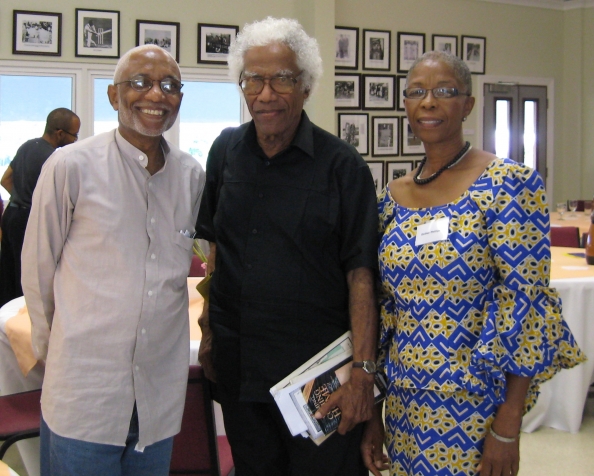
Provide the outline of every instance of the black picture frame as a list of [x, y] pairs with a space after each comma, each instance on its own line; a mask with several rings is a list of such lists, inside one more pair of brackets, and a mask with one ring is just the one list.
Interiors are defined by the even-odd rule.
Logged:
[[13, 10], [13, 31], [12, 54], [52, 56], [61, 56], [62, 14], [60, 13], [17, 10]]
[[75, 57], [82, 57], [109, 58], [119, 58], [120, 54], [120, 11], [84, 9], [78, 8], [75, 11]]
[[338, 137], [339, 137], [355, 147], [361, 156], [369, 155], [369, 114], [365, 113], [338, 113]]
[[180, 44], [180, 22], [171, 22], [144, 20], [136, 20], [136, 46], [147, 44], [155, 44], [161, 47], [170, 53], [179, 64]]
[[378, 160], [365, 160], [370, 169], [374, 182], [377, 196], [381, 193], [385, 185], [384, 165], [384, 161]]
[[425, 152], [425, 150], [421, 140], [415, 136], [410, 126], [408, 118], [404, 115], [401, 120], [401, 133], [400, 137], [401, 147], [401, 156], [423, 155]]
[[399, 123], [400, 121], [398, 116], [372, 116], [372, 157], [399, 156], [400, 128]]
[[233, 25], [229, 25], [198, 23], [198, 51], [197, 62], [205, 64], [215, 64], [226, 65], [228, 57], [228, 49], [235, 40], [240, 27]]
[[361, 109], [361, 74], [355, 73], [336, 73], [335, 76], [334, 102], [336, 110], [357, 109]]
[[363, 75], [362, 88], [363, 106], [363, 110], [395, 110], [395, 75]]
[[405, 111], [404, 96], [404, 91], [406, 87], [406, 83], [407, 77], [406, 75], [398, 75], [397, 77], [398, 95], [398, 99], [396, 105], [396, 111]]
[[390, 71], [391, 67], [391, 31], [385, 30], [373, 30], [363, 29], [363, 70]]
[[386, 163], [386, 182], [389, 183], [393, 180], [405, 175], [413, 170], [414, 165], [412, 160], [387, 160]]
[[486, 66], [486, 37], [462, 35], [461, 40], [461, 57], [466, 63], [472, 74], [485, 74]]
[[359, 56], [359, 28], [342, 26], [335, 26], [335, 69], [353, 70], [357, 70], [359, 64], [358, 60]]
[[449, 53], [455, 56], [458, 56], [458, 36], [452, 35], [432, 34], [432, 51], [440, 51]]
[[425, 52], [425, 33], [399, 32], [397, 34], [397, 54], [398, 60], [397, 73], [404, 73], [408, 72], [413, 62]]

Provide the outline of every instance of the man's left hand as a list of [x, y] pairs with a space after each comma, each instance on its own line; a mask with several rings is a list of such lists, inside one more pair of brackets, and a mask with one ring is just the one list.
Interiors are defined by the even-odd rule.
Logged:
[[315, 418], [319, 419], [322, 418], [333, 409], [337, 407], [341, 410], [341, 420], [337, 432], [343, 435], [352, 429], [358, 424], [371, 419], [373, 412], [374, 398], [373, 394], [374, 380], [374, 376], [366, 373], [361, 369], [353, 369], [349, 380], [331, 395], [315, 414]]

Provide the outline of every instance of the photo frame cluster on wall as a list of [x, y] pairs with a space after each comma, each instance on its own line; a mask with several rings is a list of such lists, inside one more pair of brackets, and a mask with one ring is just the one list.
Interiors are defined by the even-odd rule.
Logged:
[[[393, 36], [393, 31], [361, 28], [347, 26], [335, 26], [335, 78], [334, 105], [338, 113], [338, 136], [353, 145], [361, 155], [383, 159], [367, 161], [379, 192], [386, 183], [414, 169], [420, 164], [424, 151], [423, 143], [414, 134], [405, 115], [386, 115], [393, 111], [405, 112], [404, 91], [406, 87], [406, 74], [416, 59], [428, 50], [428, 33], [398, 32]], [[485, 74], [486, 48], [486, 37], [445, 34], [431, 34], [431, 50], [447, 52], [463, 59], [467, 64], [472, 74]], [[412, 160], [390, 159], [397, 156], [412, 157]], [[372, 111], [371, 122], [369, 113], [361, 113], [357, 110]], [[358, 70], [361, 63], [363, 71]], [[392, 58], [395, 51], [395, 62]]]
[[[75, 57], [120, 58], [120, 11], [75, 8]], [[13, 54], [61, 56], [62, 46], [62, 13], [13, 10]], [[239, 30], [239, 26], [198, 23], [197, 52], [197, 63], [226, 65], [229, 47], [234, 41]], [[180, 40], [180, 23], [148, 20], [136, 20], [136, 46], [147, 44], [157, 45], [165, 49], [179, 62]]]

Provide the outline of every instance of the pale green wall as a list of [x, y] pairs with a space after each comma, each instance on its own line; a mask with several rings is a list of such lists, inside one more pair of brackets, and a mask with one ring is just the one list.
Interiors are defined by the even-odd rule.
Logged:
[[[392, 73], [396, 74], [396, 32], [401, 31], [426, 33], [427, 48], [431, 46], [431, 34], [475, 35], [487, 37], [487, 75], [553, 78], [555, 86], [554, 193], [556, 201], [573, 196], [589, 197], [594, 193], [594, 9], [554, 10], [466, 0], [277, 0], [216, 0], [145, 0], [141, 2], [106, 0], [55, 0], [49, 4], [36, 0], [0, 0], [0, 60], [20, 60], [112, 63], [114, 60], [74, 58], [74, 34], [75, 8], [96, 8], [121, 11], [121, 50], [125, 51], [135, 45], [135, 19], [173, 21], [181, 22], [181, 67], [200, 68], [196, 61], [197, 23], [244, 24], [270, 15], [295, 17], [318, 39], [322, 48], [325, 73], [319, 90], [306, 107], [315, 122], [331, 131], [336, 131], [336, 115], [333, 108], [333, 60], [335, 24], [392, 31]], [[12, 55], [12, 9], [61, 12], [63, 16], [62, 58]], [[465, 126], [474, 130], [482, 115], [475, 111]]]

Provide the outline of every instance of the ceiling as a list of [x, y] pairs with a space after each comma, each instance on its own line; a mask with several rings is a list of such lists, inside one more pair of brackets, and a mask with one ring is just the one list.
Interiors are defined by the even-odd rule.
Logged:
[[518, 5], [561, 10], [568, 10], [578, 8], [583, 8], [594, 7], [594, 0], [478, 0], [497, 3], [504, 3]]

